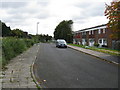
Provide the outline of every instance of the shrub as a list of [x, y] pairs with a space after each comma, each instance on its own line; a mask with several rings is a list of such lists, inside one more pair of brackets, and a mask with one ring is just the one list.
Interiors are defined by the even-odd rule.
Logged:
[[2, 62], [3, 66], [8, 63], [9, 60], [16, 56], [20, 54], [28, 48], [34, 44], [34, 41], [30, 39], [20, 39], [11, 37], [7, 38], [9, 37], [5, 38], [3, 38], [2, 41]]
[[11, 45], [13, 41], [12, 40], [8, 38], [4, 38], [2, 41], [2, 53], [3, 57], [7, 60], [9, 60], [15, 56], [15, 52], [14, 51], [13, 46], [11, 46]]
[[30, 46], [34, 45], [35, 42], [33, 41], [35, 40], [25, 39], [25, 42], [27, 47], [32, 47]]
[[94, 43], [94, 46], [98, 47], [100, 45], [98, 43]]

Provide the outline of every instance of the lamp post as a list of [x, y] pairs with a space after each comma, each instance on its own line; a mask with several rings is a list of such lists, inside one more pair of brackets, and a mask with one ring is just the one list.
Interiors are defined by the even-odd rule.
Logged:
[[36, 35], [38, 35], [38, 26], [39, 22], [37, 22], [37, 30]]

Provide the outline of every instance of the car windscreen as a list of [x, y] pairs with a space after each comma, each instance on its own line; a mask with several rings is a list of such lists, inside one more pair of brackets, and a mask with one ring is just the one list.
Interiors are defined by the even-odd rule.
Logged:
[[58, 41], [58, 43], [62, 44], [66, 44], [66, 42], [64, 41]]

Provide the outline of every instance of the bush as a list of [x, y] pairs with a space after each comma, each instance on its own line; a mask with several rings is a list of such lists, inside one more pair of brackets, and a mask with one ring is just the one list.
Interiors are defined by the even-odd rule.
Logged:
[[8, 63], [9, 60], [16, 56], [20, 54], [28, 48], [34, 44], [34, 41], [30, 39], [20, 39], [11, 37], [7, 38], [9, 37], [5, 38], [3, 38], [2, 41], [2, 62], [3, 66]]
[[9, 60], [15, 56], [15, 51], [14, 53], [13, 45], [10, 44], [12, 44], [14, 40], [12, 42], [12, 40], [8, 38], [4, 38], [2, 41], [2, 56], [3, 54], [2, 58], [3, 56], [5, 60]]
[[94, 43], [94, 46], [98, 47], [100, 45], [98, 43]]

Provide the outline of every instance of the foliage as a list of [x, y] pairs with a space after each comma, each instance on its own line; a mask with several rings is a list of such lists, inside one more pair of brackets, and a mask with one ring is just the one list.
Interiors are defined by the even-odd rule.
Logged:
[[94, 43], [94, 46], [98, 47], [100, 45], [98, 43]]
[[2, 64], [2, 38], [0, 38], [0, 70], [1, 72]]
[[52, 40], [52, 36], [47, 35], [49, 34], [45, 35], [44, 33], [44, 35], [40, 34], [39, 36], [38, 34], [38, 38], [40, 42], [47, 42]]
[[6, 25], [5, 23], [1, 22], [0, 24], [3, 24], [1, 25], [0, 26], [0, 30], [2, 30], [1, 33], [2, 31], [2, 35], [3, 37], [10, 36], [11, 28], [7, 26]]
[[56, 40], [59, 39], [65, 39], [68, 43], [72, 43], [73, 38], [72, 31], [72, 27], [73, 21], [71, 20], [66, 21], [68, 20], [65, 21], [64, 19], [62, 22], [60, 22], [58, 26], [56, 26], [54, 33], [54, 37]]
[[25, 43], [28, 48], [34, 45], [34, 43], [38, 43], [36, 42], [32, 39], [24, 39]]
[[114, 39], [119, 39], [120, 37], [120, 1], [115, 1], [111, 2], [111, 5], [107, 5], [106, 3], [105, 17], [106, 15], [109, 20], [108, 25], [107, 23], [108, 29], [112, 30], [112, 34], [110, 36]]
[[3, 41], [2, 42], [2, 46], [1, 43], [0, 41], [0, 44], [0, 49], [2, 56], [0, 56], [0, 65], [2, 61], [3, 66], [9, 62], [9, 60], [18, 55], [24, 51], [28, 48], [32, 46], [33, 45], [35, 44], [33, 43], [39, 43], [41, 41], [46, 41], [46, 42], [52, 39], [52, 36], [46, 35], [32, 35], [27, 33], [29, 32], [25, 32], [19, 29], [15, 29], [11, 30], [10, 27], [6, 26], [6, 24], [0, 21], [0, 30], [2, 30], [2, 37], [0, 37], [0, 40], [1, 41]]
[[[35, 43], [36, 42], [37, 43], [41, 41], [42, 42], [47, 42], [51, 40], [52, 40], [52, 36], [47, 35], [49, 34], [45, 35], [41, 35], [43, 34], [37, 35], [32, 35], [27, 33], [29, 32], [25, 32], [20, 29], [17, 28], [12, 30], [11, 31], [10, 27], [6, 26], [6, 24], [2, 22], [1, 21], [2, 25], [0, 26], [0, 30], [2, 30], [2, 37], [7, 37], [8, 36], [18, 38], [24, 38], [29, 39], [33, 39]], [[31, 40], [30, 42], [28, 41], [26, 42], [31, 43]]]
[[10, 34], [12, 35], [10, 36], [21, 38], [27, 38], [28, 37], [28, 33], [27, 32], [23, 32], [23, 31], [19, 29], [15, 29], [13, 30], [12, 30]]
[[2, 63], [4, 66], [7, 62], [8, 63], [9, 60], [18, 55], [34, 44], [34, 41], [29, 39], [21, 39], [10, 37], [5, 37], [7, 38], [3, 38], [2, 41]]

